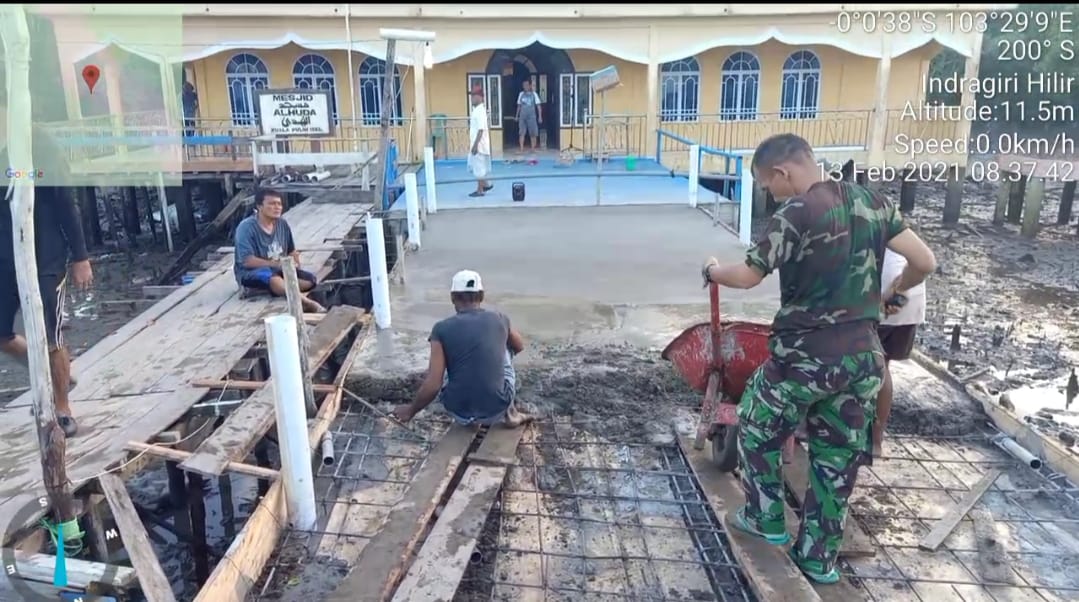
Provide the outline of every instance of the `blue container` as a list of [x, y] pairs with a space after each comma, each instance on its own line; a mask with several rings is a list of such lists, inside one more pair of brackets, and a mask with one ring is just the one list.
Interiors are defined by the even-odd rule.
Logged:
[[181, 277], [181, 284], [184, 285], [190, 284], [194, 281], [195, 277], [189, 274], [186, 274]]

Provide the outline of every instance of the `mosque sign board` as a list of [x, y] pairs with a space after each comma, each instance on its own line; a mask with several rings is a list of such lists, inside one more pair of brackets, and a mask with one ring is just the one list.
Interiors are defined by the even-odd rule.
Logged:
[[261, 135], [283, 138], [294, 137], [320, 137], [333, 135], [333, 109], [329, 92], [325, 90], [297, 89], [285, 89], [283, 90], [258, 90], [258, 107]]

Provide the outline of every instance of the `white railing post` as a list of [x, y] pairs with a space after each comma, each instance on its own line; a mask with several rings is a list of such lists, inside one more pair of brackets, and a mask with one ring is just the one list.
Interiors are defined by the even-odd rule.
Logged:
[[433, 214], [437, 213], [437, 203], [435, 173], [434, 150], [430, 146], [424, 148], [424, 164], [425, 186], [425, 205], [429, 214]]
[[305, 403], [296, 320], [291, 315], [281, 314], [265, 319], [266, 335], [274, 398], [282, 481], [284, 486], [288, 519], [293, 529], [308, 531], [316, 526], [317, 516]]
[[381, 218], [368, 217], [365, 225], [370, 269], [370, 278], [373, 302], [373, 312], [377, 328], [390, 328], [391, 322], [389, 285], [383, 222]]
[[695, 209], [698, 205], [699, 187], [700, 151], [700, 145], [694, 144], [689, 146], [688, 181], [688, 192], [689, 206]]
[[409, 243], [417, 248], [421, 247], [421, 233], [420, 210], [418, 195], [418, 187], [417, 178], [415, 173], [406, 173], [404, 177], [407, 222]]
[[740, 181], [739, 220], [739, 237], [742, 243], [749, 245], [752, 243], [752, 216], [753, 206], [754, 184], [752, 170], [744, 166], [741, 168]]

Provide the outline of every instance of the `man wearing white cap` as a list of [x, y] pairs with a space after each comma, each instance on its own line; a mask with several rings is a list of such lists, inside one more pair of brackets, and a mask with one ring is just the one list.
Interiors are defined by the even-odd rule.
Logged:
[[907, 263], [903, 256], [886, 248], [882, 267], [881, 280], [885, 314], [878, 327], [878, 334], [885, 357], [882, 385], [877, 398], [877, 417], [872, 429], [873, 456], [881, 457], [883, 435], [891, 412], [893, 397], [893, 381], [890, 374], [890, 362], [894, 360], [900, 361], [908, 359], [913, 349], [917, 327], [925, 321], [926, 301], [926, 287], [924, 282], [906, 291], [896, 291], [895, 287]]
[[431, 350], [428, 372], [412, 403], [398, 407], [394, 412], [396, 419], [406, 422], [438, 398], [449, 415], [458, 423], [492, 425], [501, 423], [512, 429], [532, 419], [515, 409], [516, 378], [511, 357], [524, 349], [523, 337], [510, 325], [508, 317], [499, 312], [483, 308], [484, 291], [480, 275], [473, 270], [461, 270], [452, 277], [450, 297], [456, 311], [455, 315], [440, 321], [432, 329], [429, 339]]

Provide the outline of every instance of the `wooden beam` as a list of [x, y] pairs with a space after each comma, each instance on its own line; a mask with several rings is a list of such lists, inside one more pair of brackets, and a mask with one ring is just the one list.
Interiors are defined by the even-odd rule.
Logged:
[[188, 244], [177, 258], [164, 273], [158, 281], [158, 285], [167, 285], [182, 274], [186, 269], [188, 264], [197, 252], [203, 248], [209, 240], [215, 236], [219, 230], [223, 228], [233, 215], [243, 207], [247, 200], [254, 198], [250, 190], [245, 188], [236, 194], [210, 224], [207, 224], [195, 239]]
[[993, 469], [985, 474], [942, 519], [938, 520], [931, 531], [920, 541], [918, 548], [927, 551], [936, 551], [963, 518], [979, 500], [1001, 474], [1001, 470]]
[[[43, 481], [58, 523], [75, 519], [74, 502], [66, 470], [66, 437], [57, 422], [42, 301], [36, 257], [35, 226], [35, 188], [33, 180], [17, 177], [10, 183], [14, 187], [12, 199], [6, 210], [10, 211], [13, 240], [13, 263], [18, 291], [17, 298], [21, 304], [31, 387], [31, 400], [33, 405]], [[8, 108], [7, 148], [11, 166], [34, 166], [30, 118], [32, 114], [29, 78], [30, 60], [30, 38], [24, 8], [18, 5], [3, 6], [3, 14], [0, 18], [0, 37], [6, 50]]]
[[303, 299], [296, 270], [296, 265], [292, 257], [286, 257], [282, 263], [282, 272], [284, 276], [288, 308], [296, 323], [302, 384], [304, 391], [304, 397], [308, 418], [313, 418], [317, 413], [317, 409], [311, 376], [310, 342], [304, 318], [303, 307]]
[[[804, 495], [809, 485], [809, 463], [806, 451], [801, 444], [795, 444], [793, 457], [789, 458], [790, 463], [783, 468], [783, 473], [785, 480], [801, 507], [804, 503]], [[853, 516], [848, 516], [845, 522], [843, 542], [839, 553], [840, 557], [872, 557], [876, 555], [876, 547], [871, 539], [857, 522]]]
[[[257, 391], [270, 384], [270, 381], [228, 380], [201, 379], [190, 382], [191, 386], [222, 390]], [[315, 393], [327, 394], [335, 391], [336, 387], [331, 384], [314, 384], [313, 389]]]
[[[146, 444], [136, 441], [129, 441], [126, 447], [133, 452], [150, 454], [173, 462], [183, 462], [192, 456], [191, 452], [155, 445]], [[263, 479], [273, 480], [279, 477], [279, 471], [271, 469], [239, 462], [228, 462], [225, 468], [229, 471]]]
[[442, 511], [393, 597], [393, 602], [435, 602], [452, 599], [469, 564], [471, 556], [491, 508], [503, 483], [508, 467], [516, 458], [516, 450], [525, 428], [510, 429], [497, 428], [489, 430], [478, 451], [469, 458], [479, 456], [494, 466], [471, 465]]
[[367, 543], [350, 573], [326, 600], [348, 602], [356, 601], [356, 592], [364, 591], [364, 599], [384, 601], [389, 599], [407, 568], [407, 563], [445, 491], [453, 479], [476, 435], [475, 428], [453, 425], [428, 456], [419, 472], [412, 481], [405, 499], [390, 512], [378, 533]]
[[[749, 535], [732, 528], [725, 528], [733, 552], [753, 590], [760, 600], [786, 600], [802, 602], [820, 602], [821, 598], [782, 547], [770, 544], [760, 538]], [[734, 476], [720, 471], [711, 464], [706, 452], [694, 449], [691, 442], [686, 442], [679, 438], [679, 443], [700, 485], [719, 520], [724, 522], [728, 513], [737, 509], [745, 503], [744, 494]]]
[[[193, 602], [217, 602], [221, 600], [244, 600], [260, 576], [264, 566], [274, 551], [277, 542], [285, 526], [278, 517], [286, 517], [285, 499], [282, 482], [279, 478], [272, 485], [232, 543]], [[322, 438], [335, 420], [340, 407], [342, 391], [339, 387], [335, 392], [327, 396], [314, 421], [309, 427], [309, 439], [312, 453], [319, 449]], [[356, 339], [335, 380], [335, 385], [343, 384], [371, 329], [364, 327]], [[370, 316], [366, 315], [359, 321], [365, 327], [370, 322]]]
[[[119, 589], [129, 588], [134, 584], [137, 578], [136, 570], [129, 567], [82, 560], [75, 558], [65, 558], [64, 563], [67, 574], [67, 588], [85, 589], [92, 583], [103, 583]], [[54, 579], [56, 556], [37, 553], [27, 554], [8, 549], [3, 551], [5, 558], [14, 558], [14, 573], [9, 572], [8, 579], [16, 578], [24, 580], [52, 584]]]
[[106, 473], [98, 477], [99, 484], [109, 504], [123, 542], [139, 578], [141, 589], [149, 602], [176, 602], [175, 596], [150, 543], [146, 530], [137, 513], [123, 481], [117, 475]]
[[[231, 413], [224, 423], [200, 445], [193, 455], [180, 465], [183, 470], [196, 472], [205, 476], [218, 477], [224, 472], [229, 462], [240, 461], [248, 455], [255, 445], [274, 423], [275, 415], [273, 388], [265, 387], [253, 395]], [[359, 322], [364, 310], [347, 306], [336, 306], [330, 310], [326, 318], [318, 324], [311, 338], [311, 370], [317, 370]]]

